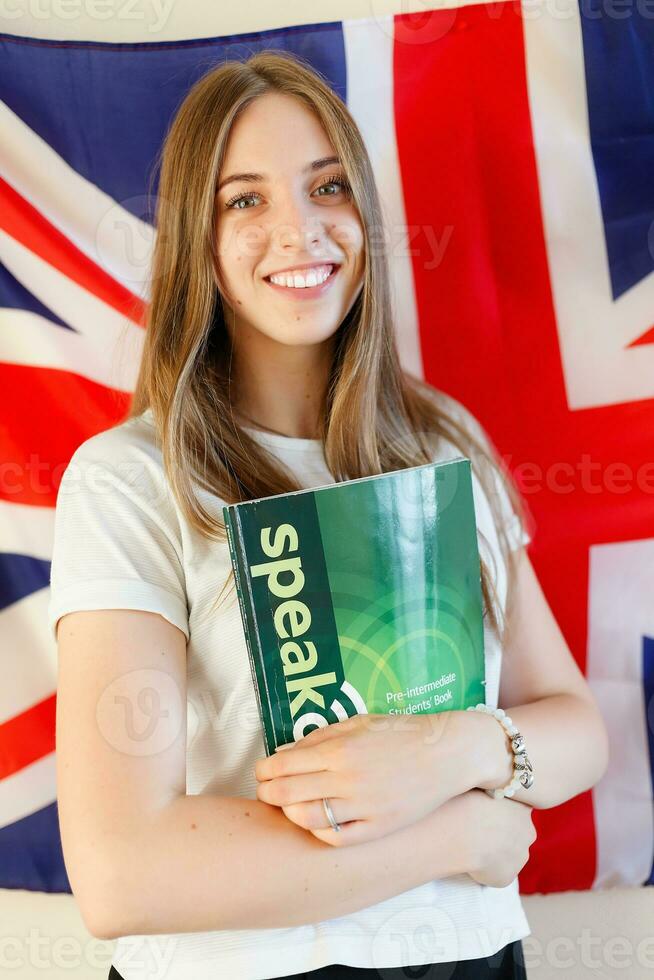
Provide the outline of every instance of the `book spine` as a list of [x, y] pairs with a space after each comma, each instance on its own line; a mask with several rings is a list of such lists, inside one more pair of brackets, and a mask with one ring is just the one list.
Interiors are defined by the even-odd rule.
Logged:
[[263, 731], [264, 741], [267, 755], [272, 754], [276, 747], [273, 730], [273, 723], [269, 706], [264, 696], [265, 686], [260, 682], [263, 671], [263, 663], [258, 670], [259, 659], [257, 654], [258, 648], [256, 629], [256, 617], [249, 601], [251, 593], [246, 586], [245, 577], [247, 573], [245, 561], [245, 550], [242, 544], [238, 522], [236, 514], [225, 507], [223, 513], [231, 559], [234, 572], [236, 591], [240, 607], [252, 677]]

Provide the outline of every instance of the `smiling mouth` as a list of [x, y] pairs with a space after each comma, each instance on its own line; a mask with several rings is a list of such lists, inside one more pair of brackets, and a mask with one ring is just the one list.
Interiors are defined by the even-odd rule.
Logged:
[[320, 296], [324, 292], [330, 287], [342, 265], [333, 263], [331, 266], [328, 277], [322, 282], [313, 286], [287, 286], [272, 282], [271, 277], [264, 277], [264, 281], [273, 288], [281, 291], [288, 296], [300, 299], [304, 298], [307, 299]]

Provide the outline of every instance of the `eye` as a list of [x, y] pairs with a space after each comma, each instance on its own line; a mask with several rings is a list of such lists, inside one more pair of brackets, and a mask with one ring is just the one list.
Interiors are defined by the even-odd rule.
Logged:
[[[337, 176], [331, 176], [324, 179], [317, 187], [316, 191], [320, 190], [324, 187], [333, 186], [339, 186], [344, 193], [348, 194], [351, 189], [348, 181], [341, 177]], [[240, 210], [245, 210], [250, 209], [247, 207], [238, 207], [240, 202], [250, 200], [260, 196], [255, 193], [242, 193], [235, 196], [225, 203], [225, 207], [229, 209]], [[328, 194], [320, 194], [317, 196], [336, 196], [337, 192]]]
[[[322, 187], [339, 185], [344, 192], [348, 193], [351, 189], [348, 181], [341, 177], [335, 176], [328, 177], [315, 189], [319, 191]], [[321, 196], [335, 196], [333, 193], [328, 195], [318, 195]]]
[[226, 208], [232, 208], [238, 210], [244, 210], [248, 208], [239, 208], [235, 207], [239, 202], [253, 198], [259, 195], [251, 193], [252, 194], [243, 194], [237, 195], [224, 204]]

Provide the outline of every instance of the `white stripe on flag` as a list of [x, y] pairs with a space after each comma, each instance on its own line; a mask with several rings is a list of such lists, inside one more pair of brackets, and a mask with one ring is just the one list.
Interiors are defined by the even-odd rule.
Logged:
[[654, 344], [626, 348], [651, 326], [654, 307], [654, 273], [613, 301], [611, 291], [597, 178], [591, 150], [582, 36], [578, 0], [562, 0], [553, 14], [544, 0], [537, 0], [523, 20], [530, 106], [551, 282], [569, 407], [573, 410], [639, 400], [654, 397]]
[[0, 258], [15, 278], [59, 318], [77, 331], [80, 337], [65, 337], [66, 329], [50, 323], [51, 340], [46, 341], [43, 319], [37, 326], [36, 318], [26, 322], [6, 310], [0, 311], [3, 326], [0, 332], [0, 361], [69, 370], [118, 390], [130, 392], [134, 390], [141, 356], [145, 331], [44, 261], [6, 233], [0, 231]]
[[0, 828], [22, 819], [51, 804], [56, 801], [56, 754], [53, 752], [0, 781]]
[[[61, 370], [77, 374], [101, 385], [126, 391], [133, 390], [135, 379], [134, 373], [131, 369], [127, 376], [119, 377], [111, 372], [106, 353], [102, 345], [78, 333], [60, 328], [44, 317], [25, 310], [0, 308], [0, 357], [2, 362]], [[143, 345], [139, 342], [138, 358]]]
[[0, 610], [0, 634], [2, 641], [0, 648], [0, 675], [3, 679], [0, 689], [0, 724], [17, 716], [53, 694], [56, 689], [57, 673], [57, 651], [56, 644], [48, 628], [48, 604], [51, 590], [48, 585]]
[[[0, 499], [0, 539], [2, 552], [23, 555], [46, 561], [51, 561], [54, 538], [54, 524], [55, 508], [46, 506], [33, 506]], [[21, 484], [21, 474], [12, 475], [10, 463], [4, 462], [5, 475], [4, 480], [10, 494], [13, 484]]]
[[593, 789], [597, 851], [596, 888], [643, 884], [651, 873], [654, 850], [653, 790], [642, 672], [643, 635], [654, 636], [654, 604], [651, 599], [654, 579], [654, 539], [591, 546], [589, 561], [589, 628], [586, 676], [600, 707], [608, 729], [610, 744], [610, 759], [607, 773]]
[[[3, 133], [2, 153], [0, 157], [0, 175], [78, 248], [94, 262], [135, 295], [147, 300], [149, 295], [150, 263], [156, 230], [147, 221], [141, 220], [95, 185], [80, 175], [54, 151], [51, 147], [4, 104], [0, 100], [0, 129]], [[144, 201], [138, 198], [137, 207], [145, 213]]]
[[393, 17], [384, 18], [386, 29], [382, 30], [379, 23], [371, 19], [344, 21], [343, 29], [347, 69], [347, 96], [348, 108], [361, 131], [370, 156], [380, 194], [387, 234], [391, 297], [399, 355], [404, 368], [419, 377], [423, 377], [423, 370], [413, 274], [407, 241], [407, 226], [395, 129], [394, 107], [393, 36]]

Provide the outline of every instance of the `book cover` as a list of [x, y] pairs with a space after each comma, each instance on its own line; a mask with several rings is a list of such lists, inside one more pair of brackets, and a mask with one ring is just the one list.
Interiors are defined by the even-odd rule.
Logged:
[[465, 708], [484, 700], [485, 672], [480, 567], [470, 462], [465, 456], [386, 473], [223, 506], [238, 598], [268, 756], [278, 745], [298, 740], [313, 729], [362, 713], [414, 714]]

